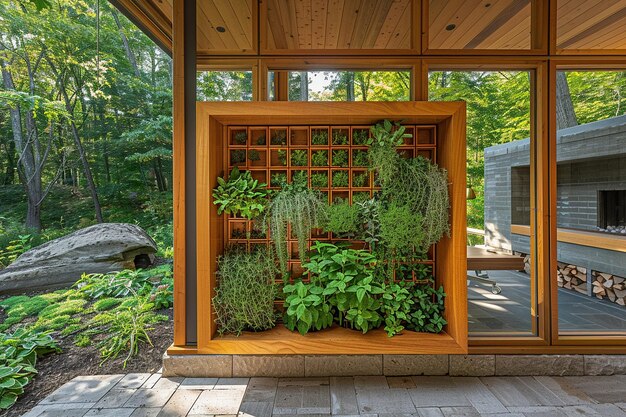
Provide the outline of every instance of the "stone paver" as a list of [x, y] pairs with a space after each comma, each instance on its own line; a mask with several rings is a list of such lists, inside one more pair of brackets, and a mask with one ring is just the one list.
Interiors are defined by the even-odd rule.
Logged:
[[626, 376], [557, 377], [541, 376], [500, 376], [496, 377], [402, 376], [395, 377], [373, 376], [356, 376], [277, 378], [267, 377], [245, 378], [166, 378], [158, 374], [109, 375], [77, 377], [49, 395], [22, 417], [86, 417], [90, 416], [113, 417], [230, 417], [312, 417], [321, 416], [344, 417], [554, 417], [626, 417]]

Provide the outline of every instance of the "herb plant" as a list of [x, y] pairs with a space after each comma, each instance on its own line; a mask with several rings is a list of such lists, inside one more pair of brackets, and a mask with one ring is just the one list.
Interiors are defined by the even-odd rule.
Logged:
[[287, 134], [286, 130], [285, 130], [279, 129], [281, 130], [271, 130], [271, 133], [270, 144], [273, 145], [283, 146], [287, 144]]
[[258, 250], [251, 253], [236, 251], [228, 252], [219, 258], [217, 275], [219, 284], [212, 302], [215, 308], [218, 333], [233, 333], [238, 335], [245, 330], [258, 331], [270, 329], [275, 325], [274, 301], [277, 295], [277, 287], [274, 282], [274, 278], [278, 271], [272, 258], [265, 250]]
[[246, 159], [246, 151], [242, 149], [238, 149], [236, 150], [231, 150], [230, 153], [230, 164], [233, 166], [245, 163]]
[[321, 226], [326, 220], [326, 203], [321, 199], [321, 195], [316, 191], [297, 184], [284, 186], [272, 199], [265, 215], [265, 222], [269, 225], [270, 233], [276, 249], [276, 254], [280, 264], [281, 272], [286, 277], [288, 273], [287, 268], [288, 257], [287, 244], [287, 228], [291, 225], [292, 234], [297, 237], [300, 257], [304, 263], [307, 246], [307, 242], [311, 229]]
[[270, 184], [273, 187], [281, 187], [287, 183], [287, 175], [286, 173], [278, 172], [279, 173], [274, 173], [271, 175]]
[[328, 186], [328, 173], [326, 172], [312, 172], [311, 177], [311, 186], [317, 188], [327, 188]]
[[312, 153], [311, 161], [311, 165], [314, 166], [328, 166], [328, 151], [324, 150], [317, 150]]
[[355, 145], [363, 145], [367, 144], [368, 136], [368, 131], [365, 129], [356, 129], [358, 130], [353, 130], [352, 137], [352, 144]]
[[305, 283], [299, 281], [294, 284], [284, 285], [283, 292], [286, 297], [284, 302], [285, 312], [283, 320], [286, 327], [293, 331], [296, 329], [303, 335], [312, 330], [320, 330], [331, 326], [333, 322], [333, 315], [331, 311], [331, 306], [327, 303], [323, 294], [324, 288], [318, 285], [311, 283]]
[[241, 172], [235, 167], [231, 172], [227, 180], [220, 178], [217, 179], [218, 185], [213, 191], [213, 204], [218, 205], [218, 214], [226, 213], [227, 214], [238, 215], [248, 219], [252, 219], [260, 215], [264, 211], [267, 204], [267, 198], [270, 193], [265, 184], [261, 183], [257, 180], [252, 178], [250, 171]]
[[234, 143], [237, 145], [246, 145], [248, 136], [246, 131], [244, 130], [242, 131], [236, 131], [234, 134]]
[[338, 129], [332, 131], [332, 144], [335, 145], [347, 145], [348, 143], [348, 137], [347, 133], [343, 130]]
[[255, 149], [252, 149], [248, 151], [248, 159], [251, 161], [259, 161], [260, 159], [260, 155], [259, 151]]
[[333, 171], [332, 176], [332, 186], [336, 188], [343, 188], [348, 187], [348, 184], [349, 176], [347, 171]]
[[353, 155], [352, 166], [355, 167], [367, 167], [369, 163], [368, 155], [367, 151], [359, 149], [355, 149], [354, 151], [353, 149]]
[[354, 237], [359, 232], [360, 226], [360, 218], [358, 208], [356, 205], [351, 206], [346, 202], [330, 205], [328, 208], [328, 220], [324, 228], [325, 231], [332, 232], [336, 237], [345, 238]]
[[348, 150], [344, 149], [341, 149], [337, 150], [333, 150], [332, 153], [332, 161], [331, 165], [335, 167], [347, 167], [348, 165]]
[[307, 166], [308, 164], [308, 155], [306, 150], [301, 149], [291, 150], [291, 166]]
[[303, 170], [299, 170], [297, 171], [293, 171], [292, 178], [292, 182], [295, 186], [296, 185], [304, 187], [307, 187], [308, 183], [308, 175], [307, 171]]
[[352, 186], [355, 187], [366, 187], [370, 184], [368, 184], [369, 178], [369, 174], [365, 172], [361, 173], [353, 173], [352, 180]]
[[312, 145], [327, 145], [328, 143], [328, 131], [326, 130], [312, 130], [312, 134], [311, 141]]

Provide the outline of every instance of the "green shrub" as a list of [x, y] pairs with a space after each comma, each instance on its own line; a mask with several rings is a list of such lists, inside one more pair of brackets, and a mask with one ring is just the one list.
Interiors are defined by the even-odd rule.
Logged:
[[95, 311], [100, 312], [108, 310], [117, 306], [121, 304], [122, 300], [123, 299], [117, 298], [103, 298], [98, 300], [94, 303], [92, 307]]
[[56, 343], [48, 334], [35, 332], [21, 328], [10, 334], [0, 333], [0, 409], [8, 409], [16, 402], [18, 397], [24, 392], [24, 388], [37, 373], [35, 369], [37, 358], [48, 353], [60, 351]]
[[333, 150], [332, 153], [332, 158], [331, 165], [334, 167], [348, 167], [348, 159], [349, 157], [348, 150], [342, 149], [338, 149], [340, 150]]
[[291, 166], [307, 166], [308, 164], [308, 155], [307, 150], [301, 149], [291, 150]]
[[324, 150], [318, 150], [313, 152], [312, 151], [311, 162], [311, 166], [328, 166], [328, 151]]
[[327, 188], [328, 186], [328, 173], [326, 172], [312, 172], [311, 177], [311, 185], [312, 187], [321, 188]]
[[332, 174], [332, 186], [336, 188], [343, 188], [348, 187], [349, 183], [348, 185], [349, 176], [347, 171], [334, 171]]
[[9, 243], [5, 248], [0, 250], [0, 269], [7, 266], [16, 260], [19, 256], [33, 247], [33, 236], [29, 234], [25, 234], [23, 235], [19, 235], [18, 238], [11, 241]]
[[297, 171], [294, 171], [292, 177], [292, 184], [296, 186], [305, 187], [307, 187], [308, 183], [308, 175], [307, 171], [301, 170]]
[[358, 206], [354, 205], [352, 206], [345, 202], [338, 204], [328, 205], [328, 218], [327, 222], [324, 226], [324, 230], [331, 232], [338, 237], [354, 237], [359, 231], [361, 227]]
[[278, 271], [272, 258], [264, 249], [249, 253], [234, 251], [228, 252], [218, 259], [218, 284], [215, 295], [212, 301], [216, 314], [216, 321], [219, 333], [233, 333], [239, 335], [243, 330], [257, 331], [266, 330], [275, 326], [274, 302], [277, 295], [277, 289], [274, 278]]

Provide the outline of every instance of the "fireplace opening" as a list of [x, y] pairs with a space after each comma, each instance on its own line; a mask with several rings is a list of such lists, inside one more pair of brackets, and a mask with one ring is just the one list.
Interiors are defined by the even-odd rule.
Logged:
[[618, 233], [626, 234], [626, 190], [600, 190], [598, 196], [598, 230], [603, 232]]

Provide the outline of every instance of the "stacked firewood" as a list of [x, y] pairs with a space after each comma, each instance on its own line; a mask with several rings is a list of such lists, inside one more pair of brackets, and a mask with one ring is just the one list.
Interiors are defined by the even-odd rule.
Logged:
[[557, 278], [558, 286], [568, 289], [574, 290], [582, 294], [587, 294], [587, 281], [586, 277], [587, 271], [585, 268], [570, 264], [558, 263], [558, 273]]
[[[626, 306], [626, 278], [610, 274], [591, 270], [591, 294], [600, 299], [606, 299], [622, 306]], [[577, 266], [572, 264], [558, 263], [558, 269], [557, 280], [558, 286], [568, 289], [573, 290], [586, 295], [588, 294], [587, 281], [587, 269], [583, 267]]]
[[626, 306], [626, 278], [606, 273], [596, 272], [598, 271], [592, 271], [592, 284], [593, 292], [596, 297], [601, 299], [606, 298], [612, 302], [616, 303], [622, 306]]

